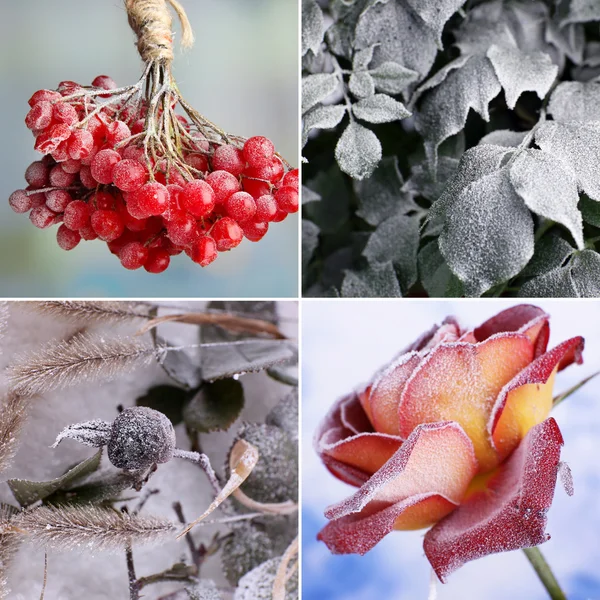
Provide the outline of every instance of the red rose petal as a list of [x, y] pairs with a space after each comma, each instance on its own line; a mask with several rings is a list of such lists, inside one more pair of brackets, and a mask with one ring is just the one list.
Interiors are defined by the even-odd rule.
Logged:
[[474, 494], [452, 513], [437, 524], [426, 534], [424, 542], [425, 553], [439, 579], [444, 582], [451, 573], [467, 562], [489, 554], [534, 546], [547, 541], [549, 537], [545, 532], [547, 520], [546, 515], [553, 498], [563, 437], [554, 419], [550, 418], [531, 429], [521, 444], [490, 481], [488, 490]]
[[523, 304], [512, 307], [501, 312], [486, 321], [473, 331], [476, 341], [483, 341], [495, 334], [505, 332], [517, 332], [524, 326], [541, 317], [548, 317], [542, 309], [532, 305]]

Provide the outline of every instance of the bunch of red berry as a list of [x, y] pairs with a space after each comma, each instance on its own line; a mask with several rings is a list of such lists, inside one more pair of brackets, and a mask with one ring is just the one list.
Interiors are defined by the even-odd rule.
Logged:
[[[244, 237], [256, 243], [265, 235], [271, 222], [279, 222], [298, 210], [298, 169], [290, 170], [277, 154], [271, 141], [261, 135], [244, 140], [216, 139], [206, 135], [185, 117], [177, 114], [175, 125], [162, 117], [172, 106], [150, 112], [153, 108], [148, 100], [118, 89], [111, 78], [99, 75], [88, 88], [70, 81], [61, 82], [56, 91], [40, 90], [33, 94], [25, 122], [36, 138], [35, 149], [45, 156], [27, 167], [25, 174], [28, 188], [14, 192], [8, 201], [16, 213], [28, 213], [33, 226], [44, 229], [58, 223], [57, 242], [63, 250], [72, 250], [82, 240], [102, 239], [127, 269], [145, 268], [149, 273], [160, 273], [168, 267], [171, 256], [185, 252], [197, 265], [206, 266], [215, 260], [218, 253], [237, 247]], [[159, 142], [147, 143], [158, 126], [167, 131], [168, 137], [154, 137]]]

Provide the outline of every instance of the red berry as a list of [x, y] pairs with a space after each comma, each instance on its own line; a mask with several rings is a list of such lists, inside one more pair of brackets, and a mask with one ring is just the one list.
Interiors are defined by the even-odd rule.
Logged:
[[60, 163], [62, 168], [66, 173], [75, 174], [79, 173], [82, 166], [79, 160], [68, 159]]
[[25, 175], [25, 179], [29, 185], [30, 185], [34, 188], [43, 188], [48, 184], [49, 170], [47, 166], [41, 161], [37, 161], [30, 164], [26, 170]]
[[57, 165], [50, 170], [49, 177], [50, 184], [55, 187], [64, 188], [71, 186], [75, 180], [76, 176], [75, 174], [65, 172], [61, 165]]
[[291, 187], [285, 186], [279, 189], [275, 194], [275, 199], [280, 209], [288, 213], [294, 213], [298, 211], [299, 205], [298, 192]]
[[224, 170], [232, 174], [237, 177], [242, 174], [246, 167], [246, 163], [242, 151], [232, 145], [224, 145], [216, 147], [212, 160], [212, 164], [213, 170]]
[[30, 220], [35, 227], [42, 229], [48, 228], [55, 223], [56, 215], [52, 210], [45, 206], [40, 206], [32, 208], [32, 209], [29, 215]]
[[280, 222], [286, 219], [289, 213], [285, 211], [278, 208], [276, 215], [272, 218], [271, 222]]
[[170, 256], [168, 252], [161, 248], [154, 248], [149, 250], [148, 257], [144, 265], [145, 270], [150, 273], [160, 273], [166, 270], [170, 263]]
[[198, 171], [205, 173], [208, 169], [208, 159], [206, 155], [200, 154], [188, 154], [185, 159], [186, 164], [187, 164]]
[[68, 145], [68, 139], [59, 143], [56, 149], [52, 151], [51, 155], [55, 162], [61, 163], [69, 159], [68, 150], [67, 151]]
[[122, 141], [131, 137], [131, 132], [127, 124], [122, 121], [116, 120], [118, 121], [113, 121], [106, 126], [106, 141], [112, 146], [113, 146]]
[[28, 211], [32, 208], [32, 201], [31, 196], [28, 196], [25, 190], [17, 190], [11, 194], [9, 198], [9, 204], [13, 211], [17, 213], [24, 213]]
[[243, 149], [243, 155], [246, 161], [253, 167], [259, 168], [268, 165], [273, 157], [275, 149], [271, 141], [265, 137], [261, 136], [256, 136], [248, 139], [245, 143]]
[[35, 145], [36, 150], [44, 154], [49, 154], [56, 150], [61, 143], [69, 138], [71, 134], [70, 128], [64, 124], [58, 124], [52, 126], [46, 131], [42, 133], [37, 137]]
[[281, 185], [291, 187], [297, 191], [299, 186], [299, 169], [294, 169], [286, 173], [284, 177]]
[[249, 240], [253, 242], [257, 242], [261, 240], [267, 232], [269, 227], [268, 223], [264, 222], [250, 222], [242, 226], [244, 236]]
[[131, 127], [131, 133], [134, 135], [138, 134], [143, 132], [145, 128], [145, 119], [141, 118], [137, 120], [136, 120]]
[[77, 82], [67, 80], [59, 83], [58, 90], [62, 96], [68, 96], [78, 92], [83, 89]]
[[192, 245], [190, 249], [190, 256], [192, 261], [204, 267], [213, 262], [217, 257], [217, 249], [215, 240], [212, 237], [205, 235], [197, 239]]
[[198, 238], [198, 230], [196, 221], [190, 214], [180, 210], [171, 220], [166, 223], [167, 233], [169, 239], [177, 246], [188, 246]]
[[124, 231], [125, 225], [123, 218], [117, 211], [102, 209], [93, 212], [91, 216], [91, 226], [100, 239], [107, 242], [113, 241], [120, 237]]
[[50, 102], [55, 101], [62, 98], [61, 93], [51, 90], [47, 90], [43, 89], [35, 92], [31, 97], [28, 102], [31, 107], [32, 107], [40, 102], [45, 101]]
[[245, 177], [244, 176], [242, 186], [244, 191], [248, 192], [256, 199], [262, 196], [271, 194], [271, 186], [268, 181], [263, 181]]
[[59, 123], [63, 123], [70, 126], [73, 125], [79, 121], [79, 117], [77, 112], [75, 108], [70, 104], [63, 102], [54, 104], [52, 114], [53, 121]]
[[73, 199], [67, 191], [63, 190], [53, 190], [46, 193], [46, 206], [56, 213], [60, 213], [64, 212], [67, 206], [71, 203]]
[[234, 220], [229, 217], [224, 217], [215, 223], [211, 231], [211, 235], [215, 240], [218, 251], [224, 251], [229, 250], [239, 245], [243, 238], [243, 233], [241, 228]]
[[[91, 85], [105, 90], [112, 90], [117, 88], [117, 85], [111, 77], [104, 75], [99, 75], [93, 80]], [[99, 97], [107, 98], [111, 96], [108, 94], [104, 94]]]
[[179, 195], [179, 204], [182, 209], [187, 211], [195, 217], [202, 217], [211, 213], [215, 206], [216, 201], [213, 189], [206, 181], [198, 180], [194, 180], [185, 184]]
[[246, 192], [236, 192], [228, 198], [225, 204], [228, 215], [239, 222], [244, 222], [254, 217], [257, 209], [255, 200], [251, 195]]
[[145, 155], [143, 147], [133, 145], [129, 145], [124, 148], [123, 154], [123, 159], [133, 159], [145, 165]]
[[76, 160], [80, 160], [89, 156], [94, 145], [94, 139], [92, 135], [89, 131], [82, 129], [76, 129], [69, 138], [67, 147], [70, 158]]
[[114, 150], [109, 149], [105, 149], [99, 151], [94, 157], [91, 163], [91, 174], [98, 183], [109, 184], [113, 182], [113, 171], [118, 162], [121, 160], [120, 154]]
[[57, 229], [57, 241], [60, 248], [67, 251], [74, 249], [78, 245], [81, 240], [81, 236], [79, 232], [70, 230], [63, 224]]
[[157, 182], [150, 182], [145, 184], [135, 192], [130, 193], [127, 199], [127, 208], [129, 213], [136, 218], [143, 218], [161, 215], [167, 210], [169, 201], [169, 191], [165, 186]]
[[32, 186], [28, 186], [25, 191], [30, 192], [29, 196], [31, 203], [31, 208], [42, 206], [46, 205], [46, 194], [41, 192], [39, 193], [30, 193], [35, 190], [33, 190]]
[[148, 177], [148, 173], [145, 167], [139, 161], [132, 159], [125, 159], [117, 163], [112, 174], [114, 183], [121, 191], [132, 192], [138, 190], [147, 182]]
[[44, 130], [49, 127], [52, 121], [53, 108], [51, 103], [47, 101], [41, 101], [33, 106], [25, 117], [25, 123], [28, 128], [32, 130]]
[[228, 172], [222, 170], [212, 171], [206, 178], [206, 181], [214, 190], [217, 203], [223, 203], [234, 193], [240, 191], [241, 187], [238, 179]]
[[64, 222], [65, 226], [74, 231], [80, 230], [88, 225], [90, 220], [91, 210], [90, 206], [82, 200], [74, 200], [64, 209]]
[[100, 119], [98, 115], [92, 116], [87, 123], [87, 130], [93, 135], [94, 139], [97, 143], [102, 143], [106, 135], [106, 126], [104, 122]]
[[256, 199], [256, 209], [255, 220], [259, 222], [265, 222], [272, 221], [277, 212], [278, 208], [275, 198], [271, 195], [264, 195]]
[[123, 266], [128, 269], [133, 270], [137, 269], [143, 266], [148, 258], [148, 250], [141, 242], [130, 242], [123, 247], [119, 253], [119, 257]]
[[282, 178], [284, 174], [284, 167], [282, 161], [278, 157], [274, 156], [269, 164], [261, 167], [252, 167], [246, 170], [245, 174], [250, 177], [267, 181], [273, 184], [278, 183]]
[[87, 225], [79, 230], [79, 234], [81, 235], [81, 238], [87, 241], [91, 241], [96, 239], [99, 237], [98, 236], [90, 225]]
[[79, 177], [82, 184], [85, 188], [92, 189], [96, 187], [97, 183], [91, 174], [91, 170], [89, 166], [82, 165], [79, 172]]

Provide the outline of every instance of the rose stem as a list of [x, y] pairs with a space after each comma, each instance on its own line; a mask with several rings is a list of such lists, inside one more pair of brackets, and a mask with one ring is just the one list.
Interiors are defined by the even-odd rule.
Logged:
[[563, 592], [550, 567], [538, 547], [523, 548], [522, 549], [552, 600], [568, 600], [564, 592]]

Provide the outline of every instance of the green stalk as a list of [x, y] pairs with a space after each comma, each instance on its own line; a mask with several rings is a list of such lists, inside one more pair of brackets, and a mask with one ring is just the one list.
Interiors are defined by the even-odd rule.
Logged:
[[566, 596], [562, 590], [551, 569], [537, 546], [536, 547], [524, 548], [523, 551], [528, 559], [546, 590], [549, 596], [553, 600], [567, 600]]

